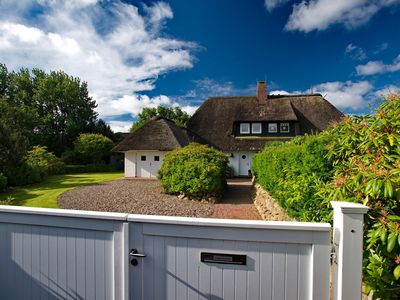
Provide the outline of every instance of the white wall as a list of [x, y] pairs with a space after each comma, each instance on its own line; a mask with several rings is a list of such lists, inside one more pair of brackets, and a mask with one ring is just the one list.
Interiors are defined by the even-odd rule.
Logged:
[[136, 175], [136, 152], [134, 151], [126, 151], [125, 154], [124, 163], [125, 177], [135, 177]]

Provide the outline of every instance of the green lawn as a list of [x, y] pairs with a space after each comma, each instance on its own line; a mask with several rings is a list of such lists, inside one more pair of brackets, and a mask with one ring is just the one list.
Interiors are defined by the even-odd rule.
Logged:
[[123, 177], [123, 173], [119, 172], [111, 172], [107, 173], [91, 173], [71, 174], [50, 176], [44, 181], [40, 183], [9, 189], [7, 192], [0, 194], [0, 200], [4, 200], [11, 195], [15, 200], [11, 203], [14, 205], [49, 208], [58, 208], [57, 199], [59, 195], [68, 190], [82, 186], [92, 184], [108, 181]]

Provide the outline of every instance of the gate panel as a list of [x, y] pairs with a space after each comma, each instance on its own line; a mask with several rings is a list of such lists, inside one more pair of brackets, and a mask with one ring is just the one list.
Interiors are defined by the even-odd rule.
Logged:
[[52, 209], [18, 208], [6, 207], [0, 207], [0, 298], [21, 300], [54, 299], [123, 299], [123, 268], [126, 263], [119, 260], [123, 255], [122, 247], [123, 243], [123, 221], [126, 215], [122, 214], [65, 211]]
[[[329, 226], [315, 230], [295, 230], [293, 225], [276, 229], [239, 226], [237, 221], [227, 219], [225, 223], [232, 223], [230, 228], [217, 224], [211, 225], [214, 220], [210, 220], [210, 226], [182, 224], [178, 225], [170, 222], [166, 224], [138, 223], [130, 223], [130, 246], [145, 254], [146, 258], [137, 258], [138, 266], [131, 266], [131, 283], [133, 287], [132, 299], [250, 299], [266, 299], [270, 300], [291, 299], [329, 299]], [[200, 255], [205, 252], [219, 254], [245, 255], [247, 260], [245, 265], [232, 264], [228, 263], [202, 262]], [[320, 252], [321, 246], [324, 254], [318, 257], [314, 255]], [[324, 268], [327, 274], [318, 274]], [[267, 222], [251, 222], [259, 225]], [[316, 262], [321, 270], [316, 274], [317, 270]], [[314, 274], [320, 277], [316, 281]], [[320, 280], [320, 285], [315, 285]]]

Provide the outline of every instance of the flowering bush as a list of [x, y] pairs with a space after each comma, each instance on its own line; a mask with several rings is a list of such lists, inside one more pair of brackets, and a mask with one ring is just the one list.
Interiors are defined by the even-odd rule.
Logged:
[[400, 140], [400, 95], [389, 95], [380, 106], [375, 114], [361, 117], [346, 118], [344, 124], [336, 127], [330, 132], [338, 137], [329, 146], [329, 157], [334, 163], [334, 179], [324, 187], [322, 192], [327, 200], [332, 199], [363, 203], [370, 208], [365, 221], [364, 281], [368, 291], [373, 291], [374, 298], [389, 299], [400, 299], [400, 293]]

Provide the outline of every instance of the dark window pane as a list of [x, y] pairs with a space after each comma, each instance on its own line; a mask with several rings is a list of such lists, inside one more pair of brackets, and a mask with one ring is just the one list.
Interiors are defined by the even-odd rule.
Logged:
[[246, 159], [246, 155], [242, 155], [242, 159]]
[[154, 161], [159, 161], [160, 159], [160, 157], [158, 156], [154, 156]]
[[141, 161], [146, 161], [146, 156], [141, 156]]

